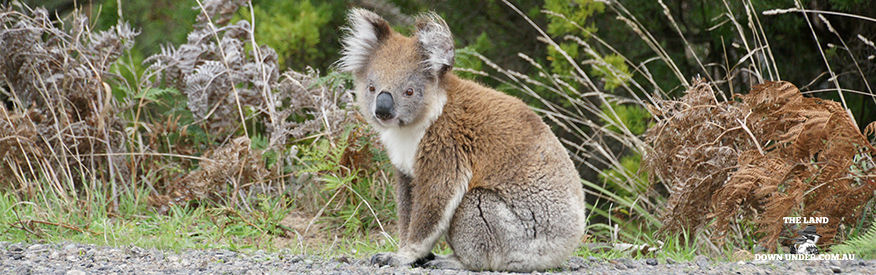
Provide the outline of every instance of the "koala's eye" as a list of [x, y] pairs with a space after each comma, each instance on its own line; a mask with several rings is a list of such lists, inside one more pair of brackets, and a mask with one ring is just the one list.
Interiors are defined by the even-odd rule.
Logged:
[[368, 88], [369, 92], [373, 92], [372, 93], [376, 91], [376, 88], [371, 84], [369, 84]]
[[411, 96], [415, 93], [414, 92], [412, 88], [408, 88], [405, 92], [404, 94], [407, 96]]

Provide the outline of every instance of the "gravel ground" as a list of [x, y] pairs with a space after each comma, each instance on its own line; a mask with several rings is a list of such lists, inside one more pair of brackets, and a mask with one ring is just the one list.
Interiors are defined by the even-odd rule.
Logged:
[[[260, 274], [264, 273], [351, 274], [471, 274], [464, 271], [409, 268], [376, 267], [368, 264], [368, 259], [354, 259], [343, 257], [328, 259], [297, 255], [256, 251], [249, 253], [241, 253], [224, 250], [189, 250], [178, 253], [170, 251], [132, 247], [117, 248], [69, 243], [48, 244], [0, 243], [0, 274], [94, 274], [117, 273], [156, 274]], [[611, 260], [572, 258], [556, 273], [623, 274], [765, 274], [831, 274], [836, 273], [859, 274], [876, 274], [876, 261], [855, 260], [851, 261], [781, 261], [759, 262], [712, 262], [700, 255], [694, 261], [683, 263], [669, 263], [652, 259], [643, 260], [617, 259]]]

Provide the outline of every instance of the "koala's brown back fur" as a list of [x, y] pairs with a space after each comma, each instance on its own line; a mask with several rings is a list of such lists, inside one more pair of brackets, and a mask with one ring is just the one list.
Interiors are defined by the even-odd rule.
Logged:
[[[579, 184], [577, 174], [565, 150], [541, 118], [519, 99], [480, 85], [472, 81], [461, 79], [452, 74], [447, 74], [441, 82], [447, 93], [448, 99], [443, 113], [432, 125], [421, 142], [418, 159], [427, 158], [431, 148], [438, 148], [442, 144], [453, 144], [464, 153], [471, 165], [472, 176], [467, 189], [479, 188], [500, 188], [504, 185], [529, 185], [533, 184], [564, 185], [569, 183], [547, 182], [535, 182], [533, 177], [546, 176], [553, 173], [570, 175], [566, 180], [572, 180]], [[421, 167], [417, 165], [417, 171], [425, 171], [436, 170], [432, 167]], [[548, 162], [558, 162], [564, 164], [558, 167]], [[562, 172], [551, 168], [566, 168]], [[528, 166], [520, 164], [533, 164]]]

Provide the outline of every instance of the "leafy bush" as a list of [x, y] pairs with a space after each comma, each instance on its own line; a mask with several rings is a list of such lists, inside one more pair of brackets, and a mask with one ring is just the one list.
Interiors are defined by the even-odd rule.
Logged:
[[[339, 50], [336, 27], [343, 23], [343, 16], [346, 6], [342, 1], [317, 1], [315, 5], [311, 0], [295, 1], [271, 0], [262, 0], [253, 2], [252, 13], [256, 19], [255, 30], [255, 40], [277, 51], [279, 64], [284, 68], [305, 69], [305, 67], [326, 68], [336, 59]], [[249, 8], [244, 8], [241, 13], [246, 20], [251, 21]]]
[[311, 174], [318, 183], [301, 189], [301, 197], [315, 198], [316, 202], [308, 205], [322, 207], [317, 212], [325, 217], [324, 221], [343, 228], [346, 235], [353, 235], [364, 233], [376, 228], [384, 232], [388, 222], [395, 214], [394, 190], [387, 180], [390, 169], [387, 158], [381, 150], [371, 145], [377, 142], [376, 136], [363, 125], [348, 128], [336, 139], [322, 139], [310, 146], [301, 147], [301, 160], [303, 168], [297, 172]]

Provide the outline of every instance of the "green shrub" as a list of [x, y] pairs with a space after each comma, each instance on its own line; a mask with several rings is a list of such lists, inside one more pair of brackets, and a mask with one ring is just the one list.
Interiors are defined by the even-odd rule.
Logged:
[[[336, 59], [339, 48], [337, 41], [338, 26], [343, 23], [344, 10], [346, 6], [342, 1], [318, 1], [314, 3], [309, 0], [288, 1], [280, 0], [253, 0], [254, 8], [252, 12], [255, 17], [255, 40], [272, 48], [278, 53], [280, 66], [301, 70], [308, 66], [319, 68], [327, 68]], [[248, 7], [241, 10], [242, 18], [249, 19], [250, 15]]]
[[861, 234], [850, 238], [841, 244], [835, 245], [831, 247], [831, 252], [841, 254], [854, 254], [861, 259], [876, 259], [876, 219], [871, 221], [869, 229]]
[[392, 186], [386, 180], [390, 174], [387, 156], [381, 150], [371, 145], [376, 143], [375, 135], [367, 130], [365, 125], [349, 126], [338, 139], [321, 139], [309, 145], [300, 147], [300, 156], [302, 168], [297, 173], [308, 173], [315, 178], [316, 184], [304, 190], [303, 196], [312, 210], [319, 209], [317, 212], [322, 215], [322, 220], [328, 222], [332, 229], [342, 229], [345, 235], [355, 235], [377, 229], [384, 231], [388, 230], [386, 223], [395, 217], [395, 205]]

